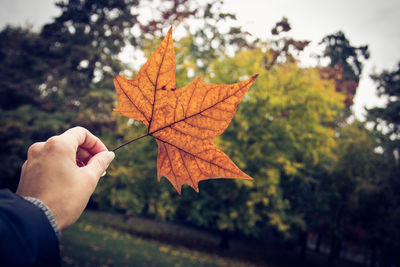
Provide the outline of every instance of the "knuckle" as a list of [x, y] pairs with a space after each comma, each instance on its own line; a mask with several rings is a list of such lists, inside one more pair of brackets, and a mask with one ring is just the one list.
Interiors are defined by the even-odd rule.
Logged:
[[46, 143], [49, 144], [54, 143], [58, 143], [59, 141], [59, 136], [53, 136], [49, 138]]
[[54, 136], [50, 138], [46, 141], [46, 145], [45, 143], [47, 149], [50, 150], [58, 150], [60, 148], [61, 144], [60, 138], [58, 136]]
[[42, 143], [35, 143], [31, 145], [28, 149], [28, 156], [33, 156], [40, 152], [42, 147]]
[[72, 128], [78, 130], [82, 131], [86, 131], [86, 128], [85, 128], [81, 126], [76, 126]]
[[85, 128], [81, 126], [76, 126], [72, 128], [69, 130], [76, 132], [87, 132], [89, 131]]

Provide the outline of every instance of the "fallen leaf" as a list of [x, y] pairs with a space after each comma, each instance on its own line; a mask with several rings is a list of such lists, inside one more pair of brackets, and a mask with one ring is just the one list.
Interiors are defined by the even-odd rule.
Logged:
[[245, 81], [229, 85], [206, 84], [199, 77], [183, 88], [179, 89], [175, 88], [175, 72], [176, 66], [171, 27], [167, 35], [133, 80], [128, 80], [118, 75], [114, 80], [120, 108], [114, 110], [125, 116], [142, 122], [148, 129], [147, 135], [153, 136], [158, 144], [158, 154], [157, 163], [158, 181], [164, 175], [180, 194], [182, 184], [187, 184], [198, 191], [198, 183], [202, 180], [217, 178], [227, 178], [252, 179], [243, 172], [219, 149], [213, 144], [213, 139], [219, 135], [226, 129], [233, 117], [239, 104], [247, 90], [257, 77], [256, 75]]

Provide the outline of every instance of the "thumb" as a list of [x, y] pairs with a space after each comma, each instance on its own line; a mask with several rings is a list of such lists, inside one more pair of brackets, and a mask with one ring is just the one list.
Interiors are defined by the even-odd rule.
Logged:
[[105, 171], [115, 156], [114, 152], [107, 151], [103, 151], [103, 152], [98, 153], [91, 158], [86, 166], [84, 167], [83, 168], [92, 175], [93, 175], [97, 178], [101, 178], [100, 177]]

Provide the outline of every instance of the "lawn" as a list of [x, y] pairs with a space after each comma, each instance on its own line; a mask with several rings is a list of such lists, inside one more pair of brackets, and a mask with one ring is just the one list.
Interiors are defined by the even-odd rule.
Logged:
[[[196, 251], [183, 247], [160, 242], [153, 240], [141, 238], [121, 230], [115, 230], [115, 223], [125, 224], [120, 216], [103, 213], [85, 212], [78, 222], [64, 233], [62, 237], [61, 247], [63, 264], [65, 266], [255, 266], [250, 263], [222, 257], [208, 253]], [[135, 223], [135, 226], [140, 228], [145, 227], [144, 220]], [[154, 230], [154, 224], [149, 227]]]
[[[327, 266], [327, 255], [318, 254], [310, 250], [307, 253], [307, 261], [300, 261], [296, 251], [281, 246], [261, 244], [243, 240], [231, 240], [229, 250], [221, 250], [218, 245], [219, 237], [212, 233], [174, 224], [159, 222], [137, 217], [126, 218], [120, 214], [92, 211], [85, 211], [77, 223], [62, 234], [61, 247], [63, 266], [262, 266], [277, 267], [300, 266]], [[335, 266], [348, 267], [357, 267], [361, 265], [339, 259]]]

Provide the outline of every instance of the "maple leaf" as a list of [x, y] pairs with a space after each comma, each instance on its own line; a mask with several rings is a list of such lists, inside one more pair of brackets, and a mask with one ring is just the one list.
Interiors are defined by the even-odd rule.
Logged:
[[205, 84], [199, 77], [183, 88], [179, 89], [175, 88], [175, 72], [176, 66], [171, 27], [166, 37], [144, 65], [133, 80], [128, 80], [118, 75], [114, 80], [120, 108], [114, 110], [125, 116], [142, 122], [148, 129], [146, 136], [152, 136], [156, 139], [158, 146], [158, 154], [157, 163], [158, 181], [163, 176], [167, 178], [179, 193], [183, 184], [187, 184], [198, 191], [198, 181], [215, 178], [228, 178], [251, 179], [232, 162], [229, 157], [214, 145], [213, 139], [219, 135], [226, 129], [233, 117], [239, 104], [247, 90], [257, 77], [257, 74], [244, 82], [228, 85]]

